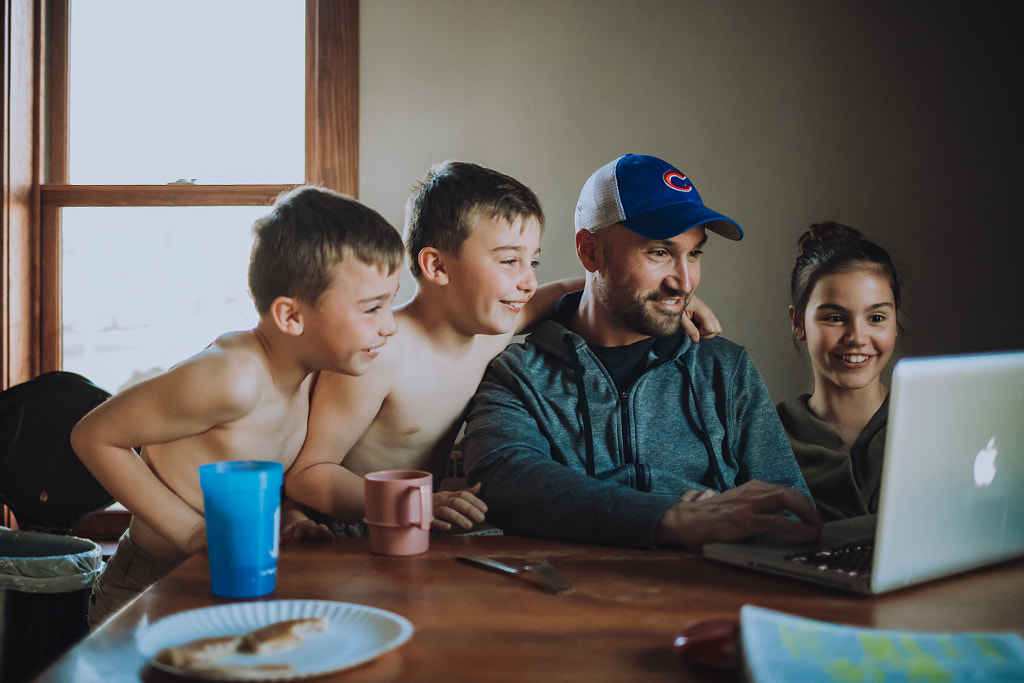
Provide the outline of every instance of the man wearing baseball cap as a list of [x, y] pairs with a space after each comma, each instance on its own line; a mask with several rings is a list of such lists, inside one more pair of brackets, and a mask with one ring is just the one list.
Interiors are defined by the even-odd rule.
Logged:
[[553, 318], [541, 324], [522, 344], [512, 345], [492, 362], [470, 407], [463, 449], [470, 484], [481, 482], [490, 521], [507, 532], [583, 542], [651, 547], [676, 543], [696, 550], [705, 544], [773, 531], [810, 539], [819, 532], [821, 523], [762, 378], [744, 349], [721, 337], [694, 342], [683, 333], [681, 315], [700, 280], [701, 254], [709, 231], [735, 241], [744, 236], [739, 224], [705, 206], [690, 178], [671, 165], [653, 156], [625, 155], [600, 168], [584, 184], [575, 213], [577, 255], [587, 272], [584, 291], [562, 297]]

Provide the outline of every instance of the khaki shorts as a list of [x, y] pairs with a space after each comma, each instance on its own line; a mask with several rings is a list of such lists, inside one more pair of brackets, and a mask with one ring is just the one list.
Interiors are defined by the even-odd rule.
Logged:
[[93, 586], [88, 608], [88, 622], [90, 629], [94, 629], [144, 591], [148, 587], [171, 571], [178, 563], [158, 560], [136, 545], [126, 530], [119, 540], [116, 549]]

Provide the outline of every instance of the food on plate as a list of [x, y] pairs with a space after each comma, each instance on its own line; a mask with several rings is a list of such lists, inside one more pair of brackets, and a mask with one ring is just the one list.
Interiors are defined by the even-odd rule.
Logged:
[[197, 639], [177, 646], [166, 647], [156, 654], [155, 660], [160, 663], [209, 678], [228, 678], [247, 677], [258, 678], [262, 675], [291, 670], [290, 664], [248, 664], [235, 660], [228, 664], [218, 663], [226, 657], [239, 654], [255, 658], [260, 655], [285, 651], [297, 648], [307, 634], [327, 631], [328, 623], [327, 617], [312, 617], [278, 621], [243, 634], [209, 637]]
[[292, 619], [274, 623], [255, 630], [245, 635], [238, 647], [239, 652], [254, 654], [260, 654], [292, 649], [298, 646], [306, 634], [326, 631], [328, 623], [325, 617], [306, 618]]
[[158, 662], [177, 668], [188, 669], [196, 666], [210, 663], [236, 652], [242, 640], [242, 635], [232, 635], [203, 638], [185, 643], [181, 645], [165, 648], [158, 652], [155, 658]]

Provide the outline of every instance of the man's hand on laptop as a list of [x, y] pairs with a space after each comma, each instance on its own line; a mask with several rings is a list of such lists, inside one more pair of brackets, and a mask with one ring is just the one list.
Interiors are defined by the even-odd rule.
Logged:
[[[758, 481], [751, 481], [722, 493], [710, 490], [686, 492], [675, 505], [668, 510], [659, 522], [656, 534], [658, 542], [680, 544], [696, 551], [708, 543], [734, 540], [765, 533], [783, 534], [806, 539], [813, 539], [821, 532], [822, 522], [811, 500], [798, 490]], [[783, 512], [792, 513], [797, 519], [784, 516]]]

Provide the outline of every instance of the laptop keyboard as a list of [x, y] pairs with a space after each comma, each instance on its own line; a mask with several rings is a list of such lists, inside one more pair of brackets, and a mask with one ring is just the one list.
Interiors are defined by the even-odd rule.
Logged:
[[870, 575], [871, 571], [874, 546], [873, 540], [823, 549], [808, 553], [791, 556], [787, 559], [813, 566], [823, 571], [835, 571], [853, 576]]

